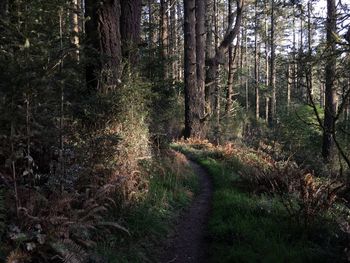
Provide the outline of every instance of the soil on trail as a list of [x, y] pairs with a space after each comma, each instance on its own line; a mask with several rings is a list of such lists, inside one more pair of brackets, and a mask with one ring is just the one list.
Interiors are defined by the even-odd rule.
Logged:
[[159, 261], [161, 263], [205, 263], [206, 261], [208, 248], [207, 225], [208, 220], [211, 207], [212, 192], [213, 192], [211, 179], [206, 171], [196, 163], [190, 161], [190, 165], [199, 178], [200, 187], [200, 191], [191, 204], [189, 208], [184, 211], [178, 219], [175, 230], [170, 237], [166, 240], [165, 245], [164, 252]]

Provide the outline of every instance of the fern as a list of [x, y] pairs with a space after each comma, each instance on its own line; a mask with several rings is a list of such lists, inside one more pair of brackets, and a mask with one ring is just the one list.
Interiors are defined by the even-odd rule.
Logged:
[[58, 242], [51, 244], [53, 249], [58, 253], [58, 257], [60, 258], [63, 263], [83, 263], [87, 261], [88, 255], [84, 248], [79, 245], [75, 242], [69, 239], [66, 239], [62, 242]]
[[17, 248], [16, 250], [12, 251], [8, 257], [7, 256], [6, 263], [24, 263], [28, 262], [29, 263], [31, 261], [31, 257], [26, 253], [25, 253]]

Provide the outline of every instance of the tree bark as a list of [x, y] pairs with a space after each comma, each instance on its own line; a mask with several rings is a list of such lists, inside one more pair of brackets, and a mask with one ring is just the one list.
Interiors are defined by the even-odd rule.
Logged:
[[235, 24], [233, 28], [226, 31], [228, 32], [224, 37], [222, 41], [216, 49], [214, 57], [210, 58], [208, 62], [207, 81], [206, 85], [208, 85], [209, 89], [209, 94], [211, 94], [214, 89], [215, 91], [215, 85], [217, 77], [217, 74], [219, 66], [225, 63], [225, 54], [228, 50], [233, 41], [237, 37], [238, 33], [239, 35], [242, 18], [244, 1], [242, 0], [236, 0], [237, 6], [236, 13], [236, 17]]
[[206, 80], [205, 73], [206, 75], [205, 68], [205, 60], [206, 38], [206, 29], [205, 25], [206, 9], [206, 0], [196, 0], [196, 51], [197, 79], [198, 95], [200, 111], [202, 119], [205, 115], [205, 78]]
[[311, 95], [310, 102], [312, 99], [314, 94], [313, 85], [313, 69], [311, 61], [312, 55], [312, 31], [311, 16], [311, 12], [312, 4], [310, 0], [308, 2], [308, 64], [307, 75], [308, 73], [307, 80], [307, 87], [309, 95], [310, 97]]
[[268, 0], [265, 0], [264, 7], [265, 19], [264, 23], [265, 39], [265, 44], [264, 42], [265, 50], [265, 85], [267, 89], [269, 86], [269, 39], [268, 20]]
[[178, 55], [177, 54], [176, 52], [178, 47], [177, 38], [177, 28], [178, 26], [176, 16], [176, 1], [178, 0], [172, 0], [172, 2], [170, 2], [170, 20], [169, 18], [170, 26], [170, 30], [169, 47], [170, 57], [172, 58], [171, 63], [171, 72], [170, 76], [173, 81], [174, 85], [177, 78], [177, 60], [174, 58]]
[[78, 60], [79, 62], [79, 55], [80, 41], [79, 37], [80, 31], [81, 30], [80, 27], [79, 14], [81, 13], [80, 9], [81, 7], [81, 1], [79, 0], [74, 0], [72, 1], [73, 7], [70, 15], [71, 31], [71, 42], [73, 46], [76, 50], [74, 55], [77, 61]]
[[[233, 103], [233, 96], [234, 90], [233, 92], [234, 72], [234, 66], [237, 54], [237, 52], [240, 42], [240, 34], [238, 34], [236, 44], [234, 48], [232, 43], [229, 48], [229, 52], [228, 79], [226, 97], [226, 106], [225, 111], [227, 115], [231, 112]], [[232, 13], [233, 0], [229, 0], [228, 7], [228, 11], [229, 15], [228, 24], [231, 25], [234, 23], [233, 18], [230, 14]]]
[[[213, 31], [213, 24], [214, 18], [213, 9], [214, 11], [213, 1], [209, 0], [207, 0], [206, 15], [206, 28], [207, 32], [206, 43], [206, 68], [208, 69], [209, 68], [209, 64], [210, 59], [214, 56], [215, 52], [215, 48], [213, 44], [214, 41], [213, 36], [214, 38]], [[211, 86], [207, 84], [211, 81], [209, 78], [208, 70], [207, 70], [206, 74], [205, 87], [205, 100], [206, 104], [205, 106], [206, 110], [206, 114], [211, 113], [212, 101], [212, 97], [213, 93], [212, 86]]]
[[296, 31], [295, 18], [296, 14], [295, 11], [295, 7], [293, 4], [293, 19], [292, 23], [293, 33], [293, 37], [292, 43], [293, 41], [292, 52], [293, 63], [292, 66], [292, 75], [293, 87], [293, 91], [296, 92], [298, 87], [297, 84], [297, 71], [296, 54]]
[[167, 79], [169, 75], [168, 58], [169, 36], [168, 29], [168, 17], [167, 13], [168, 5], [168, 1], [166, 0], [161, 0], [160, 3], [160, 35], [161, 57], [163, 64], [163, 76], [166, 80]]
[[287, 111], [288, 115], [290, 111], [291, 97], [291, 67], [289, 62], [287, 70], [287, 74], [285, 75], [287, 75], [286, 80], [287, 78]]
[[255, 0], [255, 27], [254, 32], [255, 30], [254, 50], [254, 70], [255, 90], [255, 115], [256, 119], [259, 119], [260, 112], [259, 109], [260, 98], [259, 97], [259, 87], [260, 83], [259, 78], [259, 67], [258, 41], [258, 25], [259, 27], [258, 20], [258, 0]]
[[327, 20], [326, 25], [327, 35], [326, 33], [328, 51], [327, 56], [325, 72], [326, 81], [325, 86], [325, 107], [324, 128], [323, 139], [322, 154], [324, 158], [325, 162], [330, 162], [333, 156], [334, 146], [334, 142], [333, 138], [335, 130], [336, 103], [336, 90], [335, 85], [336, 58], [335, 54], [336, 50], [336, 5], [335, 0], [327, 0]]
[[305, 95], [306, 93], [304, 87], [304, 81], [303, 76], [304, 78], [305, 65], [302, 59], [304, 52], [303, 48], [304, 38], [304, 27], [303, 23], [304, 19], [303, 12], [303, 7], [304, 6], [300, 5], [300, 14], [299, 19], [300, 17], [299, 23], [300, 21], [299, 36], [300, 36], [299, 43], [299, 58], [297, 78], [298, 87], [300, 100], [305, 102], [308, 100], [305, 100]]
[[120, 10], [120, 4], [118, 0], [111, 0], [105, 1], [102, 5], [93, 0], [86, 0], [86, 17], [90, 17], [86, 22], [86, 31], [88, 51], [90, 53], [91, 48], [99, 52], [100, 58], [97, 63], [88, 63], [86, 70], [86, 78], [88, 87], [104, 93], [116, 87], [120, 76], [121, 54], [121, 39], [119, 26]]
[[138, 52], [138, 45], [140, 41], [141, 24], [142, 0], [120, 0], [121, 5], [120, 28], [121, 37], [122, 43], [122, 53], [124, 58], [127, 59], [130, 65], [135, 65], [139, 59]]
[[198, 104], [199, 100], [198, 95], [197, 83], [196, 50], [196, 30], [195, 26], [196, 22], [195, 5], [195, 0], [184, 0], [184, 70], [185, 92], [185, 125], [184, 136], [185, 138], [196, 137], [200, 137], [201, 133], [200, 112], [200, 108]]
[[[216, 143], [219, 144], [220, 142], [221, 127], [220, 126], [220, 97], [219, 76], [219, 69], [220, 65], [219, 64], [214, 75], [215, 75], [215, 79], [213, 80], [214, 92], [214, 117], [215, 121], [214, 132], [214, 138]], [[214, 0], [214, 44], [215, 50], [217, 50], [219, 46], [219, 10], [218, 6], [219, 6], [218, 0]]]
[[276, 81], [275, 75], [276, 71], [275, 66], [275, 9], [275, 5], [274, 1], [276, 0], [271, 0], [271, 15], [270, 20], [271, 18], [270, 45], [271, 50], [270, 69], [270, 78], [269, 83], [270, 81], [271, 96], [271, 114], [270, 119], [271, 119], [270, 123], [272, 124], [275, 123], [276, 119], [276, 85], [275, 81]]
[[6, 17], [8, 6], [8, 1], [6, 0], [2, 0], [0, 3], [0, 18], [4, 19]]
[[269, 110], [270, 99], [267, 95], [265, 98], [265, 122], [268, 123], [270, 118], [269, 116], [270, 108]]
[[[183, 49], [182, 41], [183, 43], [183, 41], [181, 36], [184, 34], [183, 31], [184, 30], [183, 27], [180, 27], [180, 32], [178, 32], [177, 37], [177, 46], [178, 60], [177, 67], [178, 79], [179, 81], [183, 81], [183, 71], [184, 73], [183, 67], [183, 63], [179, 62], [182, 61], [184, 55], [182, 51]], [[183, 24], [183, 20], [182, 16], [183, 16], [181, 8], [181, 1], [177, 1], [176, 10], [177, 17], [179, 21], [178, 20], [178, 24]]]

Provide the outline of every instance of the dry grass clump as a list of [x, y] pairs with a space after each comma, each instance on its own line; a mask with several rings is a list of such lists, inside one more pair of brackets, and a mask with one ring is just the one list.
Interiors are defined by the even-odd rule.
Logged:
[[177, 142], [180, 146], [189, 147], [196, 150], [201, 149], [203, 154], [209, 157], [214, 156], [213, 152], [221, 159], [239, 175], [246, 188], [247, 186], [254, 194], [267, 194], [279, 197], [290, 217], [301, 221], [306, 225], [311, 224], [319, 215], [324, 214], [332, 208], [338, 199], [338, 195], [344, 190], [345, 185], [337, 181], [323, 178], [321, 179], [311, 172], [300, 168], [296, 163], [290, 160], [284, 161], [276, 161], [269, 155], [264, 152], [232, 143], [215, 146], [205, 140], [195, 139]]

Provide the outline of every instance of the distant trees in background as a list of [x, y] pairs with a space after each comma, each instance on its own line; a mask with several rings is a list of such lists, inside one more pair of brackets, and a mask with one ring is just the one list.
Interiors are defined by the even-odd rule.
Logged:
[[[333, 166], [340, 173], [349, 170], [350, 128], [350, 32], [349, 5], [340, 1], [328, 0], [324, 10], [318, 10], [323, 1], [308, 0], [292, 1], [270, 0], [109, 0], [102, 1], [85, 0], [9, 0], [0, 2], [0, 163], [1, 187], [8, 190], [6, 198], [14, 204], [8, 211], [23, 231], [29, 231], [27, 220], [22, 224], [20, 219], [46, 218], [49, 206], [31, 206], [31, 196], [54, 197], [57, 204], [63, 196], [72, 201], [78, 193], [80, 209], [90, 197], [97, 197], [103, 187], [118, 185], [123, 201], [131, 199], [144, 182], [138, 171], [139, 162], [152, 156], [154, 144], [158, 150], [172, 138], [206, 138], [219, 144], [236, 139], [273, 151], [294, 154], [298, 161], [312, 164], [314, 168]], [[313, 161], [322, 156], [322, 165]]]

